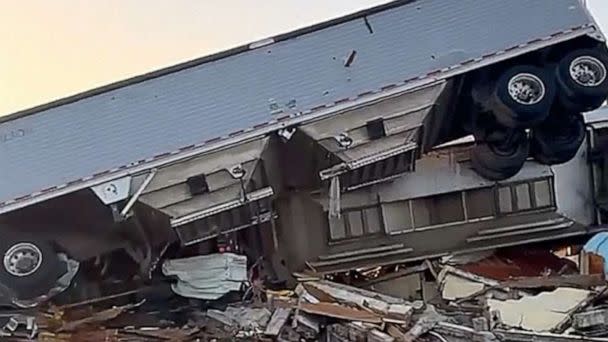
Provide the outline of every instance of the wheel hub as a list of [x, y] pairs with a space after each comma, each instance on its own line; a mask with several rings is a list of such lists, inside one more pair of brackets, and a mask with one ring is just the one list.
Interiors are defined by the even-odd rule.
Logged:
[[525, 73], [527, 74], [518, 74], [511, 79], [508, 84], [508, 91], [513, 100], [521, 104], [528, 105], [533, 105], [539, 103], [544, 98], [546, 90], [545, 91], [545, 86], [541, 79], [534, 75]]
[[14, 245], [5, 253], [3, 263], [5, 270], [10, 274], [17, 277], [23, 277], [28, 276], [36, 272], [40, 267], [42, 263], [42, 253], [38, 247], [31, 243], [22, 242]]
[[607, 72], [605, 65], [602, 62], [595, 58], [590, 56], [581, 56], [572, 61], [569, 70], [571, 78], [578, 84], [582, 86], [589, 87], [597, 86], [606, 80]]

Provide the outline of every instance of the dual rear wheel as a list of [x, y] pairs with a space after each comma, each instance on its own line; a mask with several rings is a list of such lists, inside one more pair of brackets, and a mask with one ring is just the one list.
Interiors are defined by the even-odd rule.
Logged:
[[583, 119], [580, 113], [598, 108], [603, 104], [608, 94], [608, 55], [604, 49], [579, 49], [567, 55], [550, 68], [541, 68], [531, 65], [520, 65], [507, 69], [494, 82], [483, 86], [490, 87], [481, 101], [474, 96], [477, 106], [492, 114], [495, 124], [491, 131], [501, 133], [503, 141], [489, 138], [493, 133], [476, 134], [476, 144], [471, 153], [472, 165], [476, 172], [485, 178], [492, 180], [503, 180], [514, 176], [523, 166], [526, 159], [531, 156], [540, 163], [548, 165], [562, 164], [569, 161], [575, 156], [585, 137], [585, 128]]

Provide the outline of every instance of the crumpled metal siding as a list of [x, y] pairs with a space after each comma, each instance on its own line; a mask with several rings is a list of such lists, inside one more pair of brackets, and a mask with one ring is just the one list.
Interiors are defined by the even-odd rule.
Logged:
[[[3, 123], [0, 128], [0, 203], [39, 191], [74, 181], [191, 145], [200, 143], [276, 119], [270, 112], [269, 101], [273, 98], [277, 103], [297, 105], [290, 111], [303, 111], [374, 90], [499, 50], [589, 23], [589, 19], [577, 0], [462, 0], [458, 1], [421, 0], [368, 16], [373, 32], [369, 31], [363, 19], [358, 19], [267, 46], [156, 78]], [[343, 67], [344, 60], [352, 50], [357, 52], [351, 67]]]

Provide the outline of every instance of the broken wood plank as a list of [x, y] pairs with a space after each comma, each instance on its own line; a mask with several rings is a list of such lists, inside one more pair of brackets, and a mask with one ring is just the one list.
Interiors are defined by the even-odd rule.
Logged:
[[403, 341], [408, 342], [415, 342], [418, 338], [434, 328], [434, 327], [445, 319], [435, 311], [429, 308], [416, 322], [410, 330], [406, 333]]
[[314, 288], [318, 291], [322, 292], [327, 298], [331, 298], [342, 303], [358, 306], [360, 308], [370, 309], [383, 315], [387, 315], [392, 304], [394, 304], [411, 306], [411, 303], [399, 298], [392, 297], [350, 286], [323, 280], [324, 281], [312, 282], [308, 282], [304, 284], [307, 289]]
[[341, 319], [345, 320], [363, 322], [381, 324], [382, 320], [381, 316], [373, 313], [368, 312], [358, 309], [330, 303], [317, 303], [315, 304], [303, 302], [299, 304], [299, 309], [304, 312], [311, 314]]
[[388, 309], [388, 317], [386, 318], [398, 320], [402, 322], [406, 325], [409, 324], [414, 311], [413, 307], [408, 305], [402, 304], [391, 304]]
[[295, 272], [291, 275], [295, 278], [300, 282], [321, 280], [323, 277], [315, 273], [304, 271], [306, 272]]
[[303, 326], [308, 328], [315, 332], [316, 334], [320, 333], [321, 330], [320, 323], [314, 316], [304, 313], [301, 312], [297, 317], [298, 327], [299, 328]]
[[[441, 336], [445, 340], [446, 340], [445, 336], [455, 337], [454, 338], [459, 341], [463, 341], [496, 342], [502, 341], [504, 340], [497, 339], [492, 332], [480, 331], [476, 331], [469, 327], [461, 325], [444, 322], [440, 322], [428, 334], [437, 337]], [[535, 339], [529, 339], [525, 342], [536, 341]], [[511, 341], [510, 339], [505, 341]]]
[[579, 313], [573, 315], [573, 327], [577, 330], [581, 330], [590, 328], [595, 327], [604, 326], [608, 325], [608, 309], [597, 309], [593, 310]]
[[139, 293], [144, 292], [149, 288], [146, 287], [128, 291], [114, 294], [102, 297], [93, 298], [88, 300], [83, 301], [64, 305], [58, 307], [59, 310], [64, 310], [87, 305], [95, 304], [109, 300], [123, 297]]
[[193, 335], [197, 334], [200, 330], [200, 328], [168, 328], [166, 329], [150, 330], [136, 329], [138, 330], [132, 329], [124, 330], [124, 333], [144, 337], [148, 340], [161, 340], [180, 341], [184, 341], [188, 340]]
[[269, 323], [266, 328], [264, 334], [270, 336], [277, 336], [280, 332], [281, 329], [285, 324], [289, 317], [291, 313], [291, 309], [287, 308], [277, 308], [274, 312]]
[[206, 316], [207, 314], [207, 317], [211, 318], [227, 326], [234, 326], [236, 323], [229, 317], [223, 312], [218, 310], [212, 309], [207, 311]]
[[406, 340], [406, 333], [398, 326], [394, 324], [388, 324], [386, 330], [387, 333], [391, 336], [398, 342], [402, 342]]
[[370, 342], [394, 342], [395, 338], [391, 336], [390, 335], [376, 329], [375, 329], [368, 331], [367, 337], [367, 341]]
[[428, 266], [425, 264], [415, 266], [411, 267], [394, 272], [375, 278], [363, 283], [358, 285], [358, 286], [362, 288], [366, 288], [372, 285], [392, 280], [414, 274], [423, 272], [427, 270]]
[[321, 302], [338, 302], [338, 300], [327, 293], [320, 290], [313, 286], [308, 285], [307, 283], [302, 283], [304, 284], [301, 284], [305, 291], [305, 293], [303, 293], [303, 298], [307, 300], [308, 302], [315, 303], [315, 301], [313, 300], [308, 300], [310, 299], [306, 296], [309, 295]]
[[468, 272], [462, 270], [451, 266], [444, 266], [438, 275], [438, 283], [442, 283], [445, 277], [450, 274], [455, 275], [459, 277], [491, 287], [496, 287], [500, 283], [492, 279], [487, 278]]
[[605, 285], [605, 280], [603, 274], [593, 274], [591, 275], [569, 275], [545, 277], [532, 277], [518, 278], [501, 282], [499, 286], [505, 288], [519, 288], [524, 289], [546, 287], [573, 287], [586, 289], [597, 286]]
[[91, 324], [96, 323], [101, 323], [109, 321], [117, 317], [127, 311], [138, 307], [142, 305], [146, 300], [142, 300], [140, 303], [130, 304], [101, 311], [94, 314], [88, 317], [81, 319], [64, 323], [58, 330], [58, 332], [68, 332], [73, 331], [82, 326]]

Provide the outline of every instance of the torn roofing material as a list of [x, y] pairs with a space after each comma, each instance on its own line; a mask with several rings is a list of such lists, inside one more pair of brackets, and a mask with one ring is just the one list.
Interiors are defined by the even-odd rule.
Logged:
[[[446, 81], [417, 91], [389, 98], [380, 103], [362, 107], [302, 126], [301, 129], [327, 151], [339, 158], [343, 162], [328, 169], [321, 171], [321, 178], [325, 179], [372, 164], [376, 162], [415, 151], [417, 147], [421, 129], [426, 118], [432, 111], [439, 98], [447, 92]], [[374, 138], [370, 137], [369, 131], [371, 123], [376, 123], [380, 135]], [[346, 149], [340, 141], [341, 137], [346, 138], [349, 145]], [[402, 163], [412, 159], [403, 156]], [[380, 173], [373, 178], [379, 178], [386, 175]], [[401, 167], [402, 172], [410, 169]]]
[[490, 256], [485, 259], [459, 266], [459, 268], [465, 271], [495, 280], [504, 281], [512, 278], [540, 276], [547, 273], [552, 274], [558, 274], [567, 270], [576, 270], [577, 266], [570, 260], [556, 256], [549, 251], [528, 249], [526, 250], [516, 249], [510, 250], [503, 250], [495, 255]]
[[[525, 0], [447, 1], [420, 0], [366, 15], [365, 19], [359, 17], [269, 45], [251, 49], [190, 67], [90, 96], [56, 107], [50, 106], [31, 115], [18, 117], [0, 124], [0, 160], [4, 166], [0, 180], [0, 208], [34, 197], [67, 190], [57, 190], [96, 178], [200, 147], [213, 146], [220, 141], [300, 115], [424, 78], [437, 77], [443, 71], [485, 58], [508, 55], [500, 53], [531, 43], [585, 34], [592, 21], [578, 0], [564, 0], [557, 5], [551, 0], [530, 2]], [[357, 57], [347, 69], [342, 60], [353, 50], [357, 51]], [[512, 25], [513, 18], [518, 18], [518, 25]], [[371, 34], [366, 21], [374, 29]]]
[[164, 275], [176, 277], [178, 281], [172, 285], [172, 290], [179, 295], [185, 297], [212, 300], [217, 299], [229, 292], [239, 290], [247, 279], [247, 257], [229, 253], [224, 254], [216, 254], [180, 259], [168, 260], [163, 263], [162, 270]]

